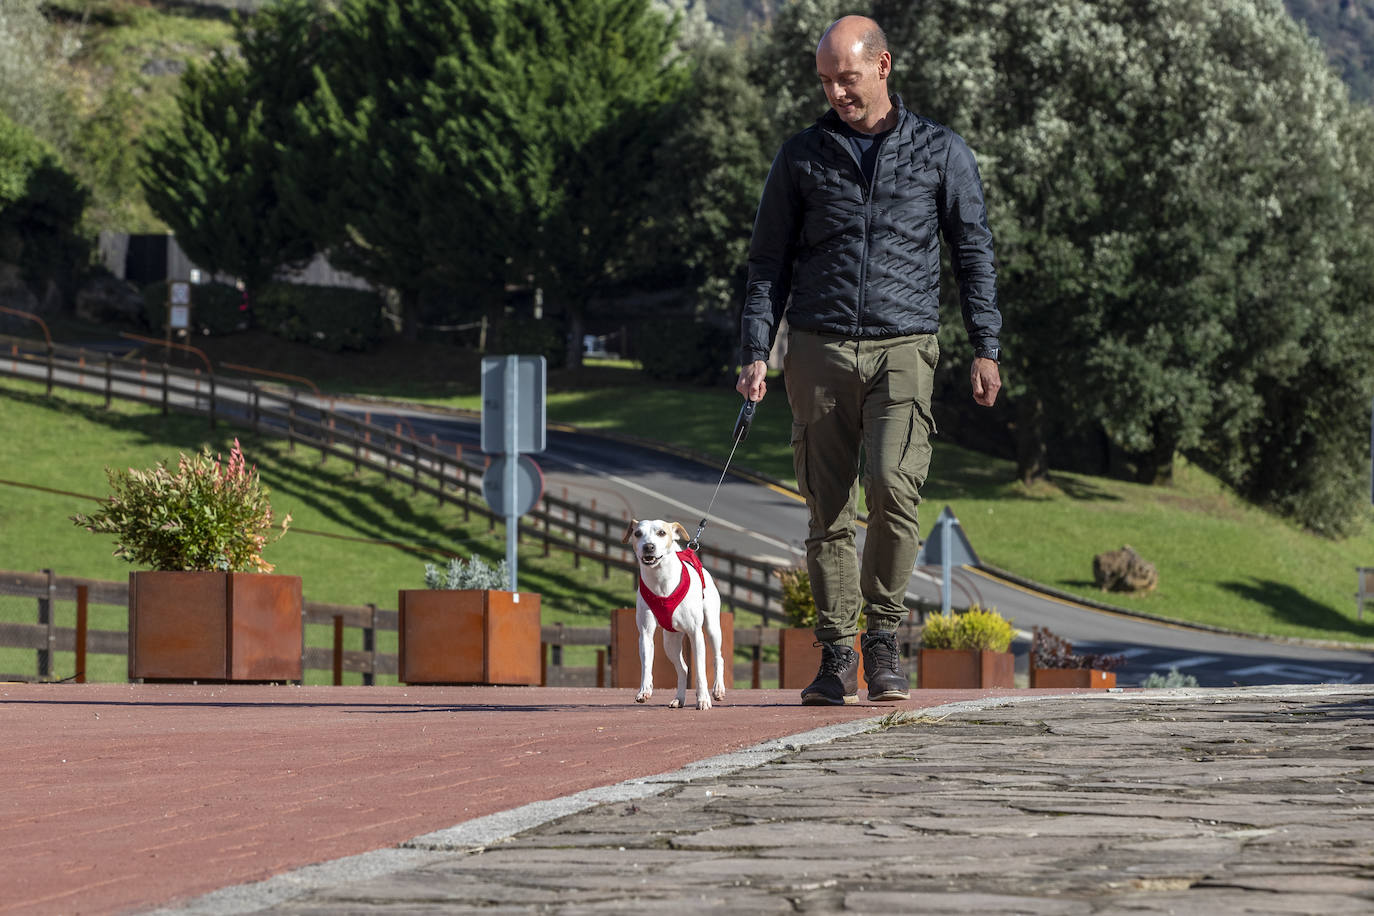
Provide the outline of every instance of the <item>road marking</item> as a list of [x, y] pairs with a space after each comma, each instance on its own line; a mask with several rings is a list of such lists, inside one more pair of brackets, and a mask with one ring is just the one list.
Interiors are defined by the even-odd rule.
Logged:
[[1276, 678], [1280, 677], [1302, 682], [1309, 683], [1316, 677], [1328, 682], [1345, 683], [1359, 683], [1362, 679], [1360, 673], [1304, 665], [1283, 663], [1276, 663], [1240, 669], [1232, 669], [1228, 674], [1238, 676], [1252, 676], [1261, 674]]
[[[702, 510], [667, 496], [660, 492], [615, 475], [606, 473], [583, 463], [554, 455], [548, 455], [544, 460], [550, 463], [562, 464], [584, 473], [591, 474], [606, 480], [611, 481], [633, 491], [649, 496], [687, 512], [691, 517], [699, 518]], [[745, 534], [771, 546], [795, 555], [799, 553], [792, 545], [779, 539], [771, 537], [721, 518], [707, 520], [737, 533]]]
[[[1210, 655], [1198, 655], [1200, 656], [1187, 657], [1180, 659], [1167, 661], [1167, 665], [1171, 668], [1180, 668], [1194, 667], [1208, 664], [1212, 662], [1220, 660], [1220, 656]], [[1155, 668], [1162, 670], [1163, 665], [1156, 665]]]

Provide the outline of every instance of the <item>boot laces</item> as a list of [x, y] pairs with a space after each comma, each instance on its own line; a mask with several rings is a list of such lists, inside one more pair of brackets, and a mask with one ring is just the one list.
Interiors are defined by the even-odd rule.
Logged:
[[822, 652], [820, 671], [820, 676], [831, 676], [838, 677], [842, 675], [850, 665], [852, 650], [846, 650], [842, 647], [821, 644]]
[[874, 669], [897, 669], [899, 662], [899, 654], [895, 634], [879, 633], [869, 638], [868, 643], [865, 647], [874, 660]]

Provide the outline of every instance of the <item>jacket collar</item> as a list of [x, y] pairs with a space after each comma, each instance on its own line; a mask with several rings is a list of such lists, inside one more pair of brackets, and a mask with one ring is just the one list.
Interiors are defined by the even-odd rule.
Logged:
[[[816, 122], [816, 126], [833, 133], [843, 133], [844, 124], [833, 108], [828, 108], [825, 112]], [[890, 100], [898, 115], [897, 121], [893, 129], [895, 131], [901, 129], [908, 116], [908, 112], [900, 95], [893, 92], [890, 96]]]

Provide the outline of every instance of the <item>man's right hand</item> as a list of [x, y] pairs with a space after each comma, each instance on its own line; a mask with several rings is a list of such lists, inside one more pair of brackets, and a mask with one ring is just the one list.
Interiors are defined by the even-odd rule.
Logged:
[[756, 360], [742, 368], [736, 387], [738, 392], [751, 401], [761, 401], [765, 395], [767, 388], [766, 382], [767, 362], [762, 360]]

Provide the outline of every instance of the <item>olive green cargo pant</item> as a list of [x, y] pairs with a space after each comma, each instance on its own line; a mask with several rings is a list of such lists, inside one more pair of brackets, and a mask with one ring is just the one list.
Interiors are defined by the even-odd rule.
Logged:
[[[907, 617], [904, 598], [919, 548], [918, 513], [919, 489], [927, 477], [931, 454], [929, 436], [935, 430], [930, 403], [939, 348], [934, 334], [875, 340], [853, 340], [815, 332], [791, 330], [784, 365], [786, 387], [793, 416], [792, 440], [796, 478], [811, 515], [806, 543], [807, 567], [818, 612], [817, 640], [851, 644], [861, 610], [867, 610], [869, 631], [892, 631]], [[860, 467], [869, 511], [861, 565], [857, 556], [855, 530]]]

